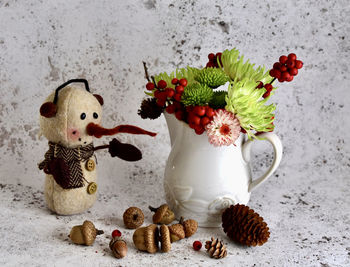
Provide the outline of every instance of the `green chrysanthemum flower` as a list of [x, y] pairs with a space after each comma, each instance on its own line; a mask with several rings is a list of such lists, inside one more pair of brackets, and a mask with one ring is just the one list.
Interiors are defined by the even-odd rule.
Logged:
[[225, 99], [228, 93], [227, 91], [223, 91], [219, 90], [221, 91], [214, 91], [213, 97], [212, 98], [209, 103], [209, 106], [215, 109], [225, 108], [226, 104], [226, 100]]
[[248, 59], [245, 63], [244, 60], [244, 56], [239, 54], [239, 50], [235, 49], [229, 50], [225, 50], [222, 54], [221, 58], [222, 66], [220, 66], [229, 77], [232, 81], [236, 82], [244, 80], [251, 80], [255, 82], [260, 81], [264, 83], [264, 84], [270, 82], [273, 78], [269, 74], [269, 70], [265, 71], [265, 67], [260, 67], [260, 66], [256, 69], [254, 69], [255, 64], [251, 64]]
[[226, 83], [229, 79], [229, 78], [222, 69], [216, 68], [205, 68], [197, 72], [199, 73], [193, 78], [200, 83], [205, 84], [212, 88], [216, 88]]
[[176, 71], [175, 71], [170, 74], [168, 74], [165, 72], [159, 74], [154, 77], [157, 84], [159, 82], [157, 81], [163, 80], [167, 82], [167, 86], [170, 87], [174, 88], [174, 86], [171, 82], [173, 78], [177, 78], [179, 79], [184, 78], [187, 80], [188, 84], [189, 85], [195, 82], [195, 80], [194, 78], [197, 73], [199, 70], [195, 68], [187, 67], [186, 69], [184, 68], [176, 69]]
[[184, 91], [182, 95], [181, 101], [183, 102], [185, 106], [205, 105], [209, 103], [214, 93], [212, 89], [206, 85], [204, 84], [194, 83], [192, 84], [187, 86]]
[[242, 128], [246, 130], [249, 138], [258, 138], [252, 133], [252, 129], [258, 132], [267, 132], [273, 130], [273, 124], [272, 124], [274, 116], [273, 112], [276, 107], [274, 104], [266, 105], [267, 100], [268, 102], [269, 97], [262, 99], [263, 94], [267, 91], [264, 89], [255, 89], [258, 83], [253, 81], [247, 80], [231, 83], [228, 89], [228, 94], [226, 98], [227, 105], [226, 105], [225, 109], [235, 114], [239, 120]]

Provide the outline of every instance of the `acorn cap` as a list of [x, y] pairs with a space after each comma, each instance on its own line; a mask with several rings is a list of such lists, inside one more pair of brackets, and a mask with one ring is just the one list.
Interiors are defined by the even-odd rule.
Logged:
[[161, 248], [162, 252], [167, 252], [171, 250], [171, 240], [169, 228], [165, 225], [164, 224], [160, 226], [160, 234]]
[[145, 244], [146, 248], [149, 253], [154, 253], [158, 251], [158, 236], [159, 232], [158, 227], [154, 224], [152, 224], [147, 227], [146, 227], [144, 235], [145, 240]]
[[171, 242], [174, 242], [183, 239], [185, 237], [185, 233], [184, 228], [182, 224], [174, 224], [170, 226], [168, 226], [171, 238]]
[[187, 238], [191, 236], [195, 233], [196, 233], [198, 226], [198, 225], [197, 221], [193, 220], [194, 219], [191, 219], [184, 221], [182, 225], [184, 226], [185, 236]]
[[92, 245], [96, 237], [97, 233], [97, 231], [94, 225], [91, 221], [85, 220], [82, 226], [82, 231], [84, 240], [86, 245]]
[[125, 226], [129, 229], [135, 229], [142, 225], [144, 221], [144, 215], [141, 209], [140, 209], [136, 207], [130, 207], [125, 211], [123, 215], [123, 219]]
[[153, 216], [153, 223], [159, 223], [166, 214], [169, 209], [168, 205], [166, 204], [161, 205], [158, 209], [157, 207], [155, 214]]
[[159, 232], [158, 231], [158, 227], [154, 224], [152, 224], [146, 227], [143, 227], [136, 229], [133, 235], [133, 241], [135, 245], [138, 249], [142, 251], [146, 251], [150, 253], [154, 253], [158, 251], [158, 236]]

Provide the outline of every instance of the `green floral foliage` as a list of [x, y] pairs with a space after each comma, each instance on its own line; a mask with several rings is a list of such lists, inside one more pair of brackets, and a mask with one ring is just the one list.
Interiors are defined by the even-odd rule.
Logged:
[[167, 82], [167, 86], [173, 88], [175, 87], [173, 86], [171, 82], [173, 78], [177, 78], [179, 79], [183, 78], [187, 79], [188, 85], [189, 85], [195, 82], [195, 80], [194, 78], [197, 73], [199, 70], [195, 68], [188, 67], [186, 68], [182, 68], [178, 69], [170, 74], [168, 74], [165, 72], [159, 74], [154, 77], [157, 84], [159, 82], [157, 81], [163, 80]]
[[226, 104], [226, 100], [225, 100], [228, 93], [226, 92], [228, 91], [223, 91], [219, 90], [221, 91], [214, 91], [214, 94], [212, 98], [209, 103], [209, 106], [215, 109], [224, 108], [225, 108]]
[[203, 69], [198, 71], [197, 75], [194, 77], [196, 81], [207, 85], [212, 88], [216, 88], [226, 83], [229, 79], [229, 78], [222, 69], [218, 68], [205, 68]]
[[271, 81], [272, 77], [269, 74], [269, 70], [265, 71], [265, 67], [260, 67], [254, 69], [255, 64], [251, 64], [248, 59], [245, 63], [244, 60], [244, 56], [239, 54], [239, 50], [235, 49], [229, 50], [225, 50], [222, 55], [221, 59], [222, 63], [222, 66], [220, 66], [229, 77], [231, 81], [237, 82], [244, 80], [251, 80], [255, 82], [262, 81], [264, 84]]
[[193, 83], [193, 84], [188, 85], [183, 92], [181, 102], [186, 106], [205, 105], [209, 103], [214, 93], [212, 89], [206, 85], [204, 84], [197, 83]]
[[226, 98], [227, 105], [226, 105], [225, 109], [235, 114], [239, 120], [242, 128], [246, 130], [249, 138], [258, 138], [252, 133], [252, 129], [258, 132], [267, 132], [273, 130], [273, 125], [272, 125], [274, 114], [272, 113], [276, 107], [274, 104], [266, 105], [267, 100], [268, 102], [269, 97], [262, 99], [262, 95], [267, 91], [264, 88], [260, 89], [255, 89], [258, 83], [247, 79], [232, 83], [231, 83], [228, 89], [228, 94]]

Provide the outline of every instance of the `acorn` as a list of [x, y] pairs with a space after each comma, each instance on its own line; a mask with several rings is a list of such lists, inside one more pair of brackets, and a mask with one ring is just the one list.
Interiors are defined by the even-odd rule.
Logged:
[[123, 215], [123, 219], [125, 226], [129, 229], [135, 229], [139, 227], [143, 224], [144, 220], [144, 215], [141, 209], [140, 209], [136, 207], [130, 207], [125, 211]]
[[126, 242], [120, 237], [118, 236], [114, 236], [116, 237], [113, 237], [109, 244], [109, 246], [113, 253], [115, 257], [119, 259], [125, 257], [127, 253], [128, 249]]
[[105, 233], [101, 230], [97, 230], [94, 225], [91, 221], [86, 220], [82, 225], [78, 225], [73, 227], [70, 232], [69, 237], [72, 241], [73, 243], [77, 244], [90, 246], [94, 243], [96, 236]]
[[169, 228], [164, 224], [163, 223], [160, 227], [160, 236], [161, 248], [162, 252], [169, 252], [171, 249], [171, 240]]
[[185, 237], [187, 238], [191, 236], [195, 233], [196, 233], [197, 229], [198, 229], [198, 225], [197, 221], [193, 220], [194, 219], [189, 219], [184, 221], [182, 216], [179, 223], [183, 225], [185, 233]]
[[175, 215], [173, 211], [171, 210], [167, 204], [164, 204], [157, 208], [156, 208], [149, 206], [149, 209], [153, 212], [155, 212], [152, 219], [153, 219], [153, 223], [158, 224], [169, 224], [175, 219]]
[[158, 251], [158, 245], [159, 231], [158, 227], [154, 224], [152, 224], [146, 227], [141, 227], [135, 230], [134, 234], [133, 235], [133, 241], [137, 249], [141, 250], [142, 251], [146, 251], [150, 253], [154, 253]]
[[171, 241], [172, 243], [182, 239], [185, 238], [185, 233], [183, 225], [179, 223], [168, 226], [170, 234]]

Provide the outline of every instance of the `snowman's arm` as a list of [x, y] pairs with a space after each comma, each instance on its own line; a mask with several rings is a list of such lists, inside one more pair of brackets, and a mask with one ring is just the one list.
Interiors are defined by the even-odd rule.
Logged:
[[38, 168], [41, 170], [46, 168], [48, 164], [51, 160], [53, 157], [54, 153], [53, 149], [50, 148], [45, 154], [44, 159], [43, 161], [38, 164]]
[[141, 159], [142, 158], [142, 154], [140, 150], [134, 146], [130, 144], [128, 144], [122, 143], [115, 138], [108, 144], [110, 145], [103, 145], [95, 147], [94, 146], [94, 151], [108, 148], [108, 151], [112, 157], [118, 157], [124, 160], [129, 161], [137, 161]]

